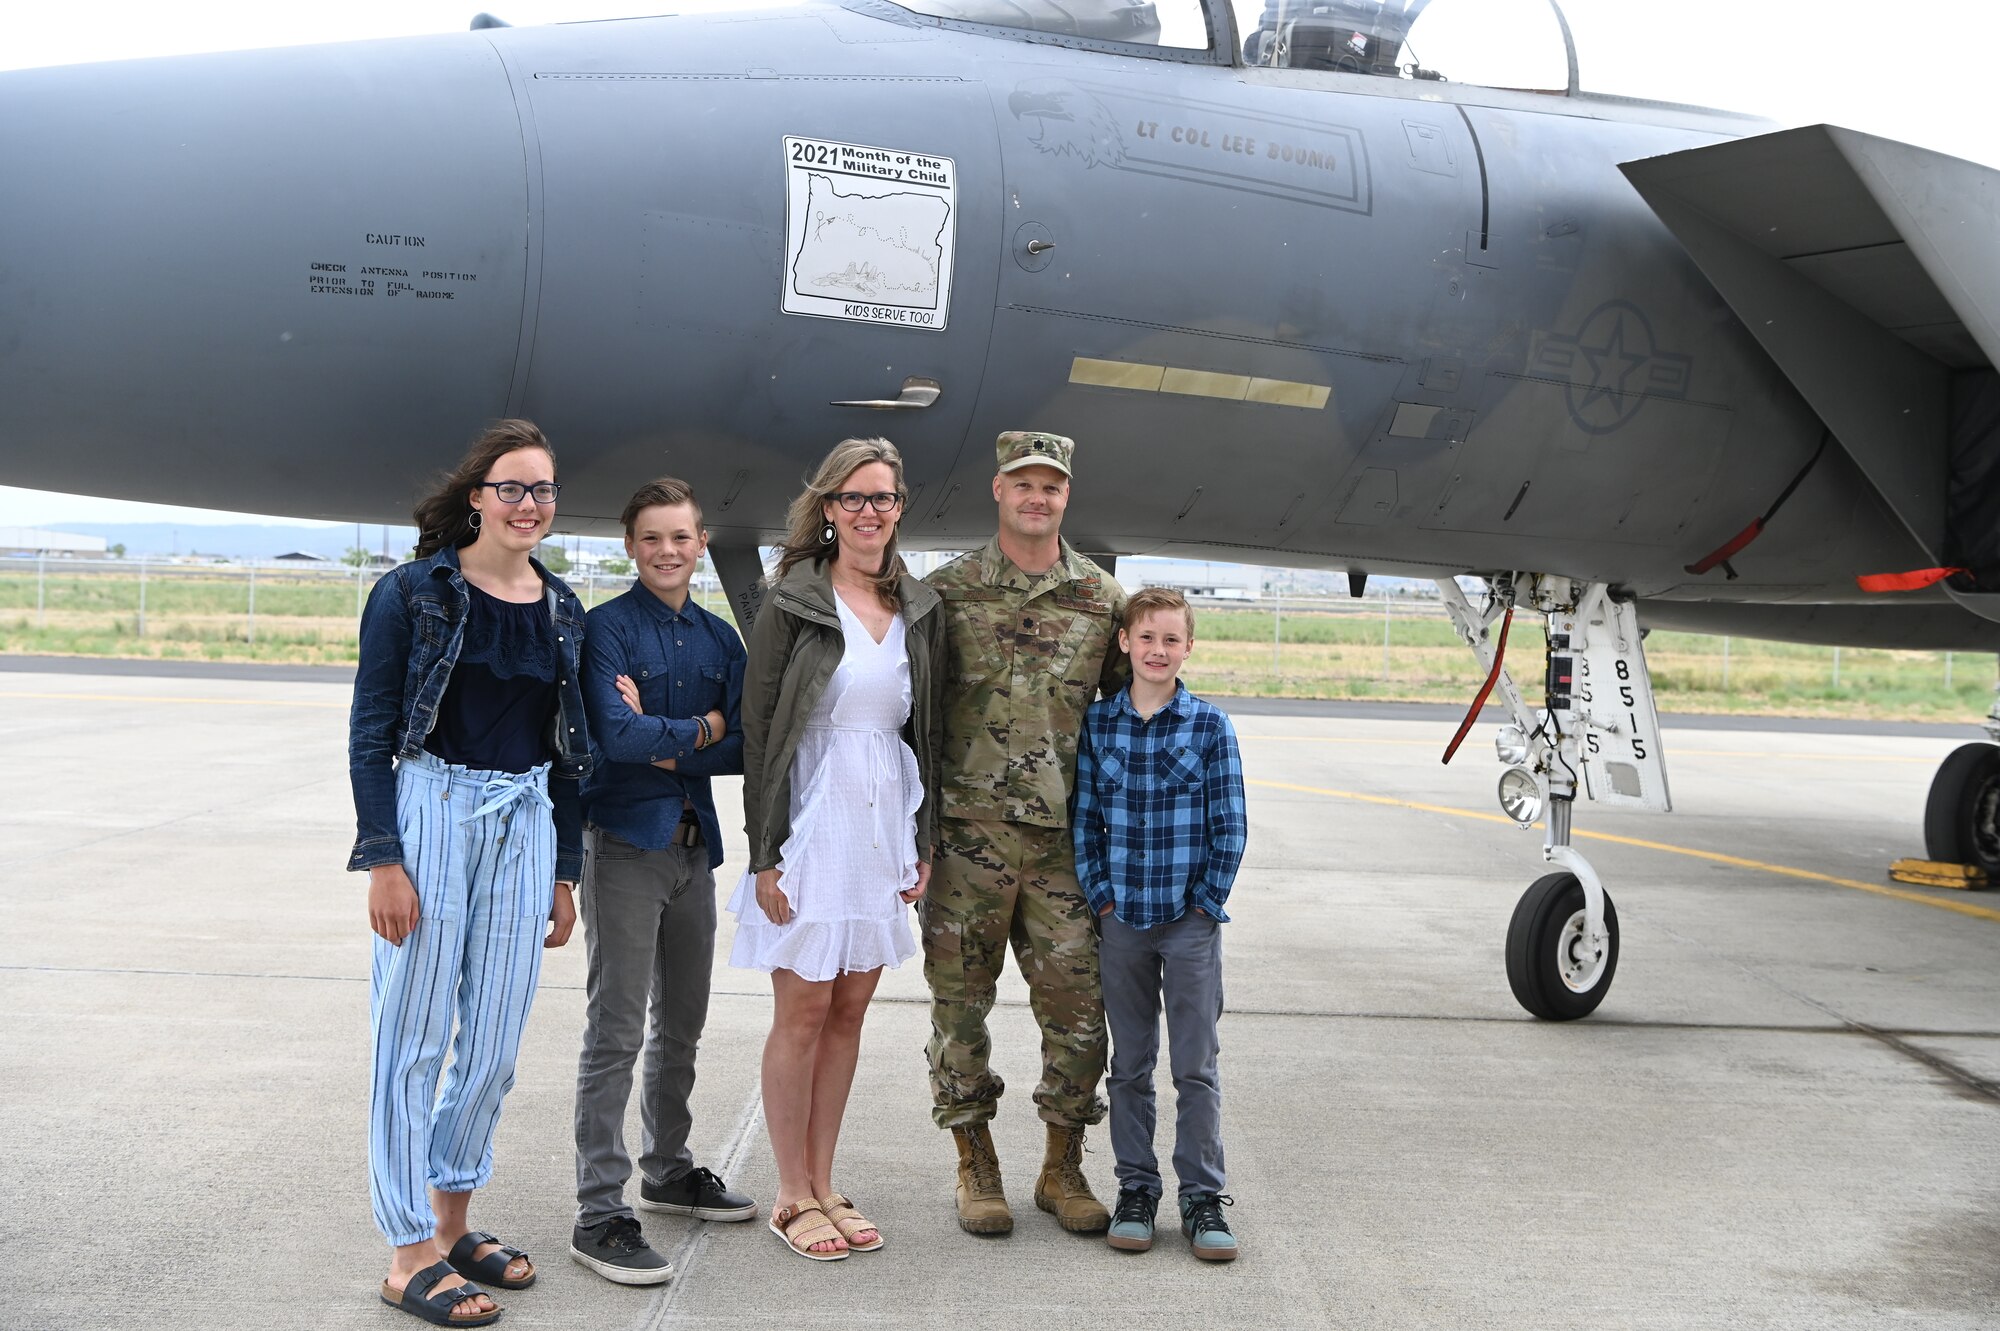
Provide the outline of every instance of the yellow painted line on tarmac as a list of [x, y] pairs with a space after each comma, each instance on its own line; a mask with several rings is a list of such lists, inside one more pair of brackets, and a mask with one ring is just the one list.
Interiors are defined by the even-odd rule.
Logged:
[[[1794, 752], [1788, 753], [1752, 751], [1691, 749], [1674, 746], [1669, 749], [1670, 758], [1695, 757], [1714, 757], [1781, 761], [1886, 763], [1935, 766], [1937, 758], [1917, 756]], [[1430, 747], [1442, 753], [1443, 744], [1440, 740], [1350, 736], [1312, 736], [1239, 733], [1239, 739], [1265, 742]]]
[[[1911, 902], [1974, 917], [2000, 922], [2000, 909], [1813, 871], [1667, 843], [1573, 828], [1574, 838], [1606, 842], [1694, 858], [1803, 880], [1826, 883]], [[1248, 785], [1515, 826], [1511, 820], [1499, 814], [1378, 795], [1262, 779], [1246, 779]]]
[[118, 702], [134, 702], [152, 704], [168, 704], [298, 708], [348, 710], [349, 703], [232, 698], [216, 698], [158, 695], [99, 694], [95, 693], [0, 691], [0, 698], [77, 701]]
[[1844, 762], [1913, 764], [1933, 766], [1939, 761], [1934, 757], [1800, 752], [1787, 753], [1723, 750], [1705, 750], [1673, 748], [1670, 753], [1674, 757], [1691, 756], [1733, 758], [1764, 760], [1791, 760], [1817, 762], [1827, 761]]
[[1260, 734], [1239, 732], [1239, 739], [1278, 742], [1430, 747], [1442, 752], [1445, 741], [1438, 739], [1404, 739], [1377, 737], [1347, 736], [1313, 736]]

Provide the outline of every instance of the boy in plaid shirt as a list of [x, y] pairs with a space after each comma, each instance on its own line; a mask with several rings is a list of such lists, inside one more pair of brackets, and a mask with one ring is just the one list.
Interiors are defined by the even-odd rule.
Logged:
[[1221, 1209], [1228, 1205], [1221, 1138], [1217, 1024], [1223, 1008], [1220, 924], [1247, 839], [1243, 776], [1234, 731], [1225, 713], [1188, 692], [1178, 675], [1194, 644], [1193, 613], [1180, 593], [1148, 587], [1129, 598], [1118, 646], [1131, 658], [1129, 687], [1088, 707], [1079, 743], [1073, 831], [1078, 879], [1099, 919], [1103, 1000], [1113, 1046], [1109, 1078], [1110, 1130], [1120, 1189], [1107, 1239], [1112, 1248], [1148, 1251], [1163, 1186], [1153, 1146], [1156, 1116], [1153, 1082], [1163, 999], [1178, 1112], [1174, 1156], [1182, 1227], [1199, 1259], [1227, 1261], [1239, 1248]]

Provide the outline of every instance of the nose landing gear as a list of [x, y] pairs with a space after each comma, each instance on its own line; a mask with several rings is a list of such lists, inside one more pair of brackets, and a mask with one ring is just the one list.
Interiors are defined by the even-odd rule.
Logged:
[[[1589, 861], [1571, 846], [1571, 815], [1578, 793], [1598, 802], [1667, 812], [1671, 806], [1650, 684], [1633, 604], [1612, 600], [1605, 585], [1543, 575], [1514, 574], [1488, 578], [1490, 592], [1484, 610], [1474, 608], [1454, 581], [1436, 584], [1458, 631], [1489, 672], [1488, 692], [1498, 692], [1514, 720], [1497, 738], [1496, 749], [1509, 767], [1500, 784], [1502, 808], [1522, 827], [1531, 827], [1546, 808], [1543, 858], [1560, 871], [1539, 878], [1519, 899], [1509, 926], [1505, 955], [1510, 988], [1525, 1010], [1544, 1020], [1574, 1020], [1588, 1015], [1602, 1002], [1617, 971], [1620, 935], [1615, 908]], [[1504, 667], [1491, 627], [1503, 612], [1522, 604], [1545, 615], [1547, 708], [1539, 717], [1530, 713]]]

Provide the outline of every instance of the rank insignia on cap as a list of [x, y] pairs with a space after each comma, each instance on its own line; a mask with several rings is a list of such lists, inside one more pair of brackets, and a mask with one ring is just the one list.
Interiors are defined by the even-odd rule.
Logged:
[[996, 444], [998, 470], [1002, 473], [1027, 466], [1042, 465], [1052, 467], [1070, 476], [1074, 442], [1067, 437], [1038, 431], [1013, 431], [1000, 434]]

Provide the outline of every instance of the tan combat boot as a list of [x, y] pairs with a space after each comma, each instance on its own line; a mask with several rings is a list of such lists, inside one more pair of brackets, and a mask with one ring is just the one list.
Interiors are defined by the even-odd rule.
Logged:
[[1035, 1189], [1036, 1206], [1054, 1215], [1065, 1230], [1078, 1233], [1101, 1233], [1108, 1229], [1111, 1219], [1106, 1208], [1094, 1195], [1082, 1170], [1084, 1128], [1048, 1124], [1044, 1164]]
[[956, 1191], [956, 1204], [960, 1226], [967, 1232], [981, 1234], [1002, 1234], [1012, 1232], [1013, 1218], [1005, 1197], [996, 1152], [988, 1126], [982, 1123], [952, 1128], [959, 1155]]

